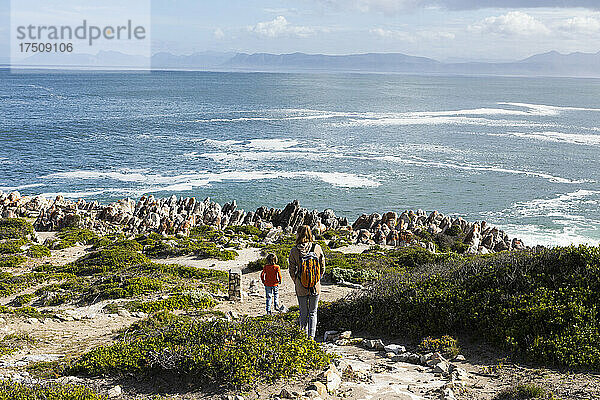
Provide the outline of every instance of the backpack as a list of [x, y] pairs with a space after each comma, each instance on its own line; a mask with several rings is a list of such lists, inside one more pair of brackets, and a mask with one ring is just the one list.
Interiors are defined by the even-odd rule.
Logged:
[[302, 257], [301, 258], [301, 264], [297, 273], [303, 287], [309, 289], [313, 289], [320, 280], [321, 276], [321, 266], [320, 260], [316, 253], [315, 254], [316, 243], [314, 243], [309, 253]]

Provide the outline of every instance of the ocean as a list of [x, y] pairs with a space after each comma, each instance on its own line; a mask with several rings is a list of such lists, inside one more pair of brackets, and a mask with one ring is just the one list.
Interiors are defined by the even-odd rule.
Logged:
[[294, 198], [309, 209], [331, 208], [352, 220], [363, 213], [416, 209], [433, 210], [471, 220], [487, 220], [531, 245], [600, 244], [600, 80], [586, 79], [388, 75], [369, 74], [294, 74], [193, 72], [113, 73], [38, 73], [14, 74], [0, 69], [0, 190], [30, 195], [39, 194], [108, 202], [125, 197], [137, 198], [144, 194], [207, 197], [222, 203], [235, 199], [247, 211], [261, 206], [282, 207]]

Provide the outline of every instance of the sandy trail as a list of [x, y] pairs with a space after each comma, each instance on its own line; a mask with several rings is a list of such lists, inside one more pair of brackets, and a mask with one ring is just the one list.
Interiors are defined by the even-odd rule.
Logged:
[[[199, 259], [193, 256], [178, 257], [152, 260], [161, 263], [176, 264], [227, 271], [238, 268], [242, 270], [242, 287], [245, 292], [249, 291], [251, 282], [254, 280], [258, 288], [256, 293], [245, 296], [243, 302], [235, 302], [225, 301], [218, 304], [215, 309], [223, 312], [232, 311], [239, 315], [258, 316], [266, 313], [265, 295], [264, 287], [260, 281], [260, 271], [248, 271], [246, 268], [249, 262], [261, 259], [260, 249], [254, 248], [238, 250], [239, 255], [235, 260], [221, 261], [209, 259]], [[287, 270], [282, 270], [283, 281], [279, 288], [280, 304], [288, 307], [298, 305], [293, 282]], [[343, 298], [353, 290], [349, 288], [335, 285], [324, 281], [322, 285], [322, 292], [320, 300], [328, 302]]]

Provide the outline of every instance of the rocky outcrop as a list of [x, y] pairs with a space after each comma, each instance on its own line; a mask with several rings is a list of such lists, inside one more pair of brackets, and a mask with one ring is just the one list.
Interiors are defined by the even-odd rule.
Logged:
[[352, 231], [350, 238], [355, 243], [378, 245], [400, 246], [415, 242], [430, 250], [434, 249], [433, 243], [418, 238], [429, 235], [447, 235], [463, 242], [468, 253], [478, 254], [525, 248], [523, 242], [484, 222], [469, 222], [460, 217], [445, 216], [437, 211], [427, 213], [423, 210], [366, 214], [359, 216], [351, 226], [347, 219], [336, 216], [334, 210], [328, 209], [321, 212], [301, 207], [297, 200], [288, 204], [282, 209], [263, 207], [248, 212], [238, 207], [235, 201], [221, 205], [208, 198], [202, 201], [192, 198], [177, 197], [157, 198], [151, 195], [141, 197], [137, 202], [131, 199], [122, 199], [107, 205], [81, 200], [76, 201], [67, 200], [60, 196], [51, 201], [39, 196], [20, 196], [18, 192], [6, 194], [0, 192], [0, 216], [36, 218], [35, 227], [38, 231], [54, 231], [69, 227], [79, 227], [91, 229], [101, 233], [116, 230], [133, 234], [140, 234], [149, 232], [189, 234], [191, 228], [206, 225], [221, 229], [231, 226], [252, 225], [264, 230], [292, 233], [301, 225], [308, 225], [319, 233], [331, 229]]
[[[506, 233], [484, 222], [469, 222], [460, 217], [445, 216], [437, 211], [433, 211], [428, 214], [422, 210], [408, 210], [398, 214], [394, 212], [388, 212], [381, 215], [377, 213], [360, 215], [351, 227], [357, 232], [357, 243], [397, 246], [410, 242], [424, 232], [433, 235], [444, 234], [456, 236], [456, 232], [465, 234], [462, 241], [467, 248], [467, 252], [473, 254], [482, 254], [500, 251], [525, 248], [524, 244], [519, 239], [510, 239]], [[433, 249], [433, 242], [419, 242], [422, 246], [431, 250]]]

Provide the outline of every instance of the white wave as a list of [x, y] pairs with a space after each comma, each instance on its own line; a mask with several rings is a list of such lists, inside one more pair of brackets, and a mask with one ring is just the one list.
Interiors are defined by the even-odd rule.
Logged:
[[236, 140], [222, 140], [206, 139], [202, 139], [203, 143], [214, 147], [227, 147], [243, 143], [242, 141]]
[[64, 172], [50, 174], [41, 178], [67, 179], [70, 180], [85, 180], [108, 179], [127, 182], [143, 182], [160, 180], [162, 178], [157, 175], [150, 175], [139, 172], [123, 171], [104, 171], [82, 170], [78, 170], [74, 171]]
[[[190, 189], [206, 186], [212, 183], [218, 183], [226, 181], [246, 181], [276, 179], [286, 179], [309, 178], [318, 179], [333, 186], [350, 188], [371, 187], [376, 187], [381, 184], [367, 176], [335, 172], [328, 173], [324, 172], [306, 171], [289, 172], [279, 171], [227, 171], [215, 173], [204, 171], [194, 173], [171, 176], [166, 176], [154, 174], [145, 174], [133, 172], [113, 171], [97, 171], [80, 170], [54, 174], [47, 176], [55, 179], [78, 180], [110, 179], [123, 182], [153, 185], [144, 190], [147, 192], [171, 190], [173, 187]], [[169, 186], [155, 186], [165, 184]], [[135, 188], [131, 190], [139, 190]]]
[[600, 244], [600, 239], [595, 239], [585, 236], [585, 231], [578, 227], [572, 226], [566, 226], [558, 229], [548, 228], [530, 224], [521, 225], [509, 224], [503, 225], [499, 223], [498, 228], [503, 230], [511, 237], [516, 237], [524, 242], [528, 246], [542, 245], [550, 247], [586, 244], [595, 246]]
[[46, 185], [39, 183], [41, 184], [28, 184], [17, 186], [0, 186], [0, 191], [10, 192], [25, 189], [39, 187], [45, 186]]
[[53, 199], [60, 195], [65, 198], [75, 199], [92, 197], [97, 196], [104, 194], [108, 192], [112, 192], [114, 190], [98, 190], [94, 191], [90, 191], [70, 192], [49, 192], [43, 193], [39, 195], [48, 199]]
[[218, 152], [195, 154], [188, 154], [187, 158], [206, 158], [221, 163], [227, 163], [235, 161], [253, 161], [276, 160], [282, 160], [301, 159], [315, 161], [331, 158], [353, 158], [355, 157], [341, 155], [337, 153], [319, 151], [307, 149], [303, 149], [298, 151], [263, 151], [253, 152], [247, 151], [224, 153], [226, 152]]
[[[314, 112], [316, 114], [308, 115], [268, 116], [245, 116], [226, 118], [218, 118], [198, 119], [181, 122], [204, 123], [220, 123], [239, 122], [262, 121], [283, 121], [306, 120], [329, 119], [339, 117], [346, 117], [352, 115], [358, 115], [355, 113], [333, 112], [327, 112], [315, 110], [301, 110], [304, 111]], [[269, 110], [265, 110], [264, 112]]]
[[386, 161], [410, 165], [414, 165], [438, 168], [443, 168], [473, 171], [485, 171], [539, 177], [556, 183], [575, 184], [587, 183], [594, 182], [586, 179], [580, 180], [573, 180], [539, 172], [510, 169], [497, 166], [461, 164], [449, 162], [428, 161], [421, 159], [407, 159], [395, 156], [384, 156], [377, 158]]
[[527, 108], [534, 111], [534, 113], [540, 113], [537, 115], [555, 115], [562, 111], [583, 111], [600, 112], [599, 108], [574, 107], [564, 106], [555, 106], [535, 104], [524, 103], [514, 102], [501, 102], [497, 104], [504, 105], [508, 105]]
[[511, 209], [504, 211], [509, 211], [514, 215], [521, 217], [537, 217], [541, 216], [560, 217], [569, 217], [573, 211], [582, 209], [583, 207], [597, 210], [600, 205], [600, 191], [588, 190], [581, 189], [576, 191], [558, 195], [553, 198], [536, 199], [528, 201], [514, 203]]
[[568, 143], [581, 145], [598, 146], [600, 145], [600, 135], [596, 135], [592, 134], [588, 135], [582, 134], [575, 134], [556, 132], [549, 131], [547, 132], [510, 132], [503, 134], [489, 134], [493, 136], [512, 136], [521, 138], [560, 143]]
[[[596, 214], [600, 206], [600, 191], [580, 189], [576, 191], [556, 195], [550, 198], [544, 198], [518, 202], [513, 203], [510, 208], [497, 212], [491, 212], [487, 213], [488, 218], [511, 236], [515, 236], [523, 240], [529, 245], [564, 246], [574, 244], [587, 244], [596, 245], [600, 244], [600, 219], [588, 217]], [[503, 223], [508, 218], [525, 222], [521, 224], [509, 224]]]
[[346, 122], [338, 122], [331, 125], [335, 127], [348, 126], [400, 126], [423, 125], [469, 125], [478, 126], [501, 127], [511, 126], [516, 127], [554, 127], [554, 124], [542, 124], [523, 121], [509, 120], [500, 120], [481, 118], [473, 118], [457, 116], [443, 116], [424, 115], [420, 116], [397, 116], [361, 119], [351, 119]]
[[298, 141], [290, 139], [251, 139], [247, 145], [247, 147], [264, 150], [283, 150], [291, 148], [298, 145], [299, 143]]

